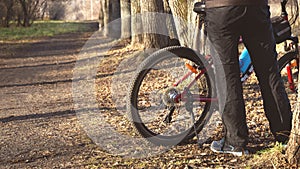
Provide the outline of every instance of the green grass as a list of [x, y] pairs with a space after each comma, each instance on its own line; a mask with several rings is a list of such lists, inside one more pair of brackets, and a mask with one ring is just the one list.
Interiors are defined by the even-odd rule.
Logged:
[[67, 33], [82, 32], [90, 31], [91, 29], [89, 25], [89, 24], [78, 22], [74, 22], [54, 21], [37, 21], [30, 27], [20, 27], [12, 26], [8, 28], [0, 28], [0, 41], [7, 40], [28, 40], [36, 38], [53, 36], [59, 34]]
[[276, 143], [273, 147], [269, 148], [259, 151], [254, 155], [252, 159], [248, 161], [249, 166], [247, 167], [252, 168], [281, 168], [289, 166], [285, 159], [285, 157], [284, 153], [285, 147], [280, 143], [276, 142]]
[[274, 147], [269, 148], [262, 150], [261, 150], [256, 153], [259, 155], [266, 155], [272, 153], [280, 153], [284, 151], [285, 147], [282, 143], [276, 142], [274, 146]]

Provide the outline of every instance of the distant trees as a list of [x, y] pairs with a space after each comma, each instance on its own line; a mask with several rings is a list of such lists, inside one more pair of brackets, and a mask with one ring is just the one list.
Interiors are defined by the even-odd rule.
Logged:
[[0, 0], [0, 15], [1, 23], [0, 23], [2, 27], [9, 27], [9, 22], [11, 21], [13, 13], [14, 0]]
[[[41, 8], [38, 8], [41, 2], [40, 0], [19, 0], [19, 2], [21, 6], [23, 14], [23, 21], [21, 22], [22, 26], [27, 27], [31, 25], [36, 17], [37, 11]], [[46, 0], [42, 0], [44, 1]]]
[[0, 0], [0, 4], [1, 10], [0, 9], [1, 22], [1, 26], [5, 27], [9, 27], [12, 20], [17, 21], [17, 25], [21, 25], [25, 27], [30, 26], [32, 23], [36, 18], [38, 13], [42, 7], [42, 6], [46, 4], [46, 0]]
[[5, 27], [9, 27], [12, 21], [16, 21], [15, 22], [17, 26], [22, 26], [26, 27], [31, 26], [34, 20], [39, 19], [44, 19], [46, 12], [50, 12], [47, 10], [51, 10], [51, 6], [53, 7], [51, 13], [54, 18], [52, 16], [52, 19], [58, 18], [64, 15], [64, 10], [61, 6], [63, 2], [69, 1], [71, 0], [0, 0], [0, 26]]
[[60, 20], [64, 18], [65, 16], [65, 3], [64, 5], [63, 1], [53, 1], [51, 4], [47, 4], [47, 8], [49, 13], [49, 19], [54, 20]]

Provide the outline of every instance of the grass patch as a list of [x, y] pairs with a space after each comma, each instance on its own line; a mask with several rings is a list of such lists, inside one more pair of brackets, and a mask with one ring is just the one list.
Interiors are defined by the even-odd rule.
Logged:
[[274, 147], [263, 150], [257, 152], [251, 160], [249, 160], [248, 165], [249, 168], [282, 168], [289, 166], [284, 154], [285, 148], [282, 144], [277, 142]]
[[20, 27], [12, 26], [8, 28], [0, 28], [0, 40], [25, 40], [35, 38], [46, 37], [50, 37], [56, 35], [65, 33], [84, 32], [95, 30], [95, 28], [91, 27], [91, 23], [74, 22], [56, 21], [37, 21], [30, 27]]

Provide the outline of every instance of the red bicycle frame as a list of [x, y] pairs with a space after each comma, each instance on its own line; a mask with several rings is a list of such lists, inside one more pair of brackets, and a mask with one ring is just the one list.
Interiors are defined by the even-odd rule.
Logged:
[[[201, 68], [203, 69], [199, 70], [201, 72], [196, 72], [193, 70], [190, 71], [186, 74], [179, 80], [177, 82], [172, 85], [175, 87], [176, 87], [184, 81], [193, 74], [197, 74], [197, 75], [188, 85], [184, 90], [183, 92], [177, 95], [174, 99], [175, 103], [179, 103], [181, 101], [187, 101], [188, 97], [187, 97], [189, 89], [195, 84], [197, 80], [199, 80], [202, 75], [207, 71], [207, 68]], [[216, 98], [209, 97], [205, 96], [202, 96], [198, 94], [191, 94], [191, 96], [194, 101], [207, 102], [213, 102], [219, 100]], [[211, 66], [210, 64], [208, 68], [212, 67]]]

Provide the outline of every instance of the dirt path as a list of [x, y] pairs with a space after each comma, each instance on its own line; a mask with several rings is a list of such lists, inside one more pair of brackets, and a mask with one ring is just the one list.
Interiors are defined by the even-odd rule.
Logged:
[[54, 168], [79, 167], [84, 164], [80, 158], [86, 153], [90, 153], [92, 149], [85, 147], [90, 141], [85, 135], [78, 124], [73, 108], [71, 86], [72, 88], [72, 71], [74, 67], [76, 59], [76, 55], [80, 50], [91, 33], [61, 35], [53, 38], [40, 40], [35, 42], [4, 44], [0, 45], [0, 125], [0, 168], [30, 168], [34, 167], [49, 168]]

